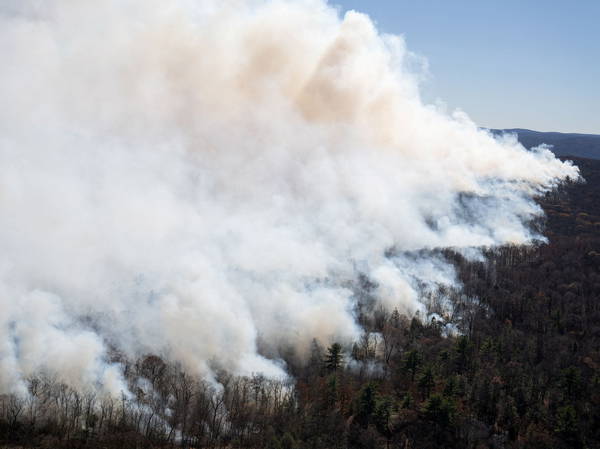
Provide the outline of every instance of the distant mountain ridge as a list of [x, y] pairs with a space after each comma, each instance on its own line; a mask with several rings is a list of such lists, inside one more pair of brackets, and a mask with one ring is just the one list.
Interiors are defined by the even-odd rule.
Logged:
[[600, 160], [600, 135], [592, 134], [565, 133], [555, 132], [542, 132], [526, 129], [489, 129], [492, 133], [497, 135], [502, 133], [517, 134], [518, 140], [527, 148], [535, 147], [541, 144], [547, 144], [552, 146], [552, 151], [558, 156], [569, 156], [587, 158]]

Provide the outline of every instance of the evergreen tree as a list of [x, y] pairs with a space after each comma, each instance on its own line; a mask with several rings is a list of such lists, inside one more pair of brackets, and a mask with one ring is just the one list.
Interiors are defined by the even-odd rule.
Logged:
[[420, 354], [415, 350], [410, 350], [406, 355], [403, 362], [403, 369], [406, 371], [411, 373], [411, 381], [414, 381], [415, 376], [418, 369], [421, 363], [422, 358]]
[[375, 408], [373, 417], [373, 421], [379, 433], [389, 439], [391, 436], [390, 426], [390, 422], [392, 402], [390, 398], [385, 397], [377, 401]]
[[580, 447], [581, 445], [579, 430], [577, 413], [574, 407], [570, 405], [558, 409], [555, 432], [563, 439], [570, 444], [571, 447]]
[[335, 372], [343, 366], [343, 359], [342, 348], [339, 343], [333, 343], [327, 350], [327, 354], [325, 358], [325, 366], [327, 370]]
[[460, 336], [457, 340], [455, 348], [456, 358], [456, 363], [458, 371], [462, 372], [468, 368], [469, 358], [471, 346], [468, 336]]
[[445, 399], [440, 395], [434, 393], [428, 400], [423, 407], [422, 411], [426, 419], [433, 422], [442, 427], [446, 427], [452, 422], [455, 411], [455, 406], [453, 400]]
[[424, 400], [430, 395], [431, 391], [435, 385], [435, 382], [433, 372], [430, 366], [429, 366], [424, 369], [418, 380], [418, 386]]
[[367, 427], [375, 410], [376, 404], [376, 388], [371, 382], [362, 389], [360, 394], [356, 403], [355, 410], [356, 420], [363, 428]]

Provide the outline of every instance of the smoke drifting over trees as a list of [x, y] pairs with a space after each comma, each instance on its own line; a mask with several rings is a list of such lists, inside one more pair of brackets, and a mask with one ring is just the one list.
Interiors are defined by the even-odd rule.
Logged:
[[309, 358], [312, 339], [347, 344], [359, 339], [362, 332], [357, 320], [361, 281], [368, 282], [374, 304], [406, 314], [426, 313], [422, 295], [442, 287], [458, 287], [453, 267], [436, 249], [452, 248], [467, 257], [480, 257], [475, 248], [509, 244], [527, 244], [542, 238], [528, 226], [542, 212], [532, 198], [579, 174], [571, 164], [559, 161], [546, 149], [527, 151], [512, 138], [494, 138], [460, 113], [448, 114], [420, 101], [413, 57], [399, 37], [380, 35], [366, 16], [352, 11], [342, 18], [323, 1], [188, 1], [184, 0], [52, 1], [8, 0], [0, 5], [0, 217], [0, 393], [26, 393], [26, 378], [43, 373], [72, 388], [130, 395], [119, 361], [154, 354], [210, 381], [221, 368], [232, 374], [262, 373], [281, 377], [286, 369], [281, 355], [292, 348], [300, 358]]

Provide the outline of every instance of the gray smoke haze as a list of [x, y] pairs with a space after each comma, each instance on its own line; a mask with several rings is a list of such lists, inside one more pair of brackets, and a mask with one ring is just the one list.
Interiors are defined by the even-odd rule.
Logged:
[[460, 250], [513, 243], [526, 244], [540, 238], [526, 224], [542, 212], [531, 198], [578, 174], [576, 167], [556, 159], [548, 150], [527, 151], [513, 138], [494, 139], [459, 112], [449, 114], [421, 101], [413, 58], [399, 37], [379, 34], [367, 16], [352, 11], [342, 17], [323, 0], [46, 0], [4, 0], [0, 8], [0, 393], [23, 391], [25, 378], [44, 371], [75, 387], [94, 387], [115, 394], [124, 388], [120, 365], [108, 362], [112, 350], [133, 358], [149, 352], [183, 364], [187, 370], [210, 378], [217, 368], [240, 374], [260, 371], [274, 376], [286, 369], [276, 355], [284, 346], [306, 351], [312, 340], [350, 342], [362, 334], [354, 315], [356, 297], [348, 285], [360, 272], [377, 283], [376, 295], [382, 306], [409, 314], [423, 310], [420, 286], [455, 285], [452, 266], [422, 250], [451, 247]]

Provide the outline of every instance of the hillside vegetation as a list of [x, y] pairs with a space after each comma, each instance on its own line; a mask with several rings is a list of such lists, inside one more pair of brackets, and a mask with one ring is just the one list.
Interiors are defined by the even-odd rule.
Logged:
[[[136, 447], [257, 448], [287, 449], [298, 448], [600, 448], [600, 161], [575, 159], [587, 183], [574, 183], [540, 200], [548, 216], [543, 226], [550, 243], [533, 248], [504, 247], [489, 253], [487, 262], [471, 263], [450, 252], [465, 288], [460, 292], [447, 291], [430, 299], [432, 309], [444, 296], [453, 300], [455, 313], [445, 318], [460, 329], [460, 334], [446, 336], [440, 320], [412, 319], [379, 310], [358, 310], [368, 334], [349, 349], [335, 344], [324, 348], [315, 341], [308, 363], [299, 363], [292, 352], [287, 359], [293, 380], [276, 382], [259, 376], [233, 377], [223, 373], [218, 380], [221, 386], [194, 377], [150, 354], [134, 363], [123, 360], [134, 398], [107, 398], [75, 391], [48, 378], [30, 379], [30, 399], [5, 396], [0, 399], [0, 441], [10, 445], [53, 448], [129, 448]], [[367, 299], [373, 286], [368, 279], [361, 280], [360, 291]]]
[[558, 156], [569, 156], [583, 158], [600, 159], [600, 135], [590, 134], [565, 133], [553, 132], [542, 132], [525, 129], [508, 129], [500, 130], [496, 129], [491, 131], [495, 134], [509, 133], [517, 135], [519, 140], [526, 148], [530, 148], [545, 144], [552, 146], [552, 151]]

